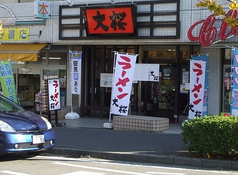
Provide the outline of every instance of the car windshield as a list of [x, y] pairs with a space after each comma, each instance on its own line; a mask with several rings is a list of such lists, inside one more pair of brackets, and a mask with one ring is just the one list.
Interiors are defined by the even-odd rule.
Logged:
[[7, 98], [1, 95], [0, 96], [0, 112], [13, 112], [20, 111], [24, 111], [24, 109], [20, 106], [17, 104], [13, 102]]

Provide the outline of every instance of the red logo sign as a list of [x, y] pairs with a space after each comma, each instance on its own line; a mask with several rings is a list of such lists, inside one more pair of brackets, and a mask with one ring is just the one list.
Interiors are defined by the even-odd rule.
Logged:
[[[215, 41], [218, 36], [220, 39], [221, 40], [226, 40], [229, 36], [234, 35], [238, 35], [238, 26], [228, 28], [228, 24], [226, 22], [222, 21], [222, 22], [219, 29], [218, 29], [214, 26], [216, 19], [215, 15], [211, 14], [206, 20], [201, 20], [193, 24], [189, 29], [187, 35], [189, 40], [192, 41], [199, 41], [202, 46], [208, 46], [212, 45]], [[199, 32], [198, 36], [195, 36], [192, 34], [196, 27], [198, 27], [198, 25], [202, 25]], [[230, 10], [227, 14], [229, 16], [233, 16], [235, 19], [237, 16], [237, 11]], [[219, 34], [218, 31], [218, 30], [220, 30]]]
[[121, 6], [119, 7], [99, 8], [85, 8], [86, 26], [88, 35], [109, 34], [133, 34], [135, 33], [134, 22], [133, 10], [133, 6]]

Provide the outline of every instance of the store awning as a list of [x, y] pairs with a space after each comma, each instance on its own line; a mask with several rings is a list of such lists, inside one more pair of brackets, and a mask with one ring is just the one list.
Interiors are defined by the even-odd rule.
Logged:
[[38, 54], [41, 49], [47, 45], [45, 44], [1, 44], [0, 47], [0, 60], [4, 60], [19, 61], [37, 61], [38, 59]]

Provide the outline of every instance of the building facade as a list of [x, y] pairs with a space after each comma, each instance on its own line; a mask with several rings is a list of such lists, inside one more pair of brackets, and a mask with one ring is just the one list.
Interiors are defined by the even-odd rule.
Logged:
[[[48, 18], [44, 19], [35, 18], [35, 2], [1, 4], [0, 16], [5, 31], [0, 40], [3, 47], [0, 47], [0, 60], [11, 59], [16, 79], [18, 94], [22, 105], [34, 105], [34, 95], [41, 90], [41, 81], [44, 77], [58, 75], [61, 85], [62, 108], [70, 110], [71, 101], [76, 111], [81, 106], [109, 106], [111, 89], [101, 85], [103, 74], [113, 74], [114, 52], [138, 54], [137, 63], [148, 64], [160, 64], [159, 82], [140, 81], [133, 83], [130, 113], [135, 114], [141, 114], [150, 116], [167, 117], [172, 121], [188, 115], [189, 93], [185, 86], [189, 81], [189, 63], [192, 55], [207, 54], [209, 59], [208, 115], [217, 115], [221, 112], [229, 112], [229, 103], [227, 95], [229, 91], [228, 85], [224, 83], [230, 74], [231, 62], [231, 48], [236, 46], [236, 36], [225, 40], [214, 42], [210, 47], [202, 47], [199, 41], [191, 42], [187, 35], [189, 28], [196, 22], [206, 18], [210, 15], [207, 9], [198, 9], [196, 6], [197, 0], [159, 0], [153, 1], [133, 0], [120, 0], [114, 1], [100, 0], [76, 1], [72, 0], [74, 5], [70, 5], [65, 1], [48, 1]], [[69, 50], [76, 51], [82, 51], [82, 64], [81, 95], [71, 95], [70, 63]], [[128, 21], [123, 31], [123, 25], [112, 31], [113, 24], [108, 23], [108, 30], [96, 30], [102, 28], [103, 14], [123, 8], [124, 12], [124, 20], [129, 17], [132, 22]], [[193, 32], [194, 36], [199, 35], [200, 28], [196, 27]], [[97, 23], [90, 22], [90, 15], [94, 12], [98, 15], [91, 16]], [[129, 31], [128, 26], [134, 29]], [[117, 22], [114, 27], [119, 27]], [[37, 53], [37, 59], [33, 55]], [[24, 55], [19, 58], [19, 54]]]

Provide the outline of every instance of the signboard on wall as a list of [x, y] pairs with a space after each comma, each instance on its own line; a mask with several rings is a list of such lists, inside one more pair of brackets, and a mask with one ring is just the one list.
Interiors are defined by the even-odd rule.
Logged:
[[107, 73], [101, 73], [100, 76], [100, 87], [112, 87], [113, 74]]
[[[134, 82], [140, 81], [144, 81], [159, 82], [159, 77], [160, 65], [158, 64], [144, 64], [136, 63], [135, 66], [133, 81]], [[101, 73], [100, 76], [100, 87], [112, 87], [113, 75], [112, 73]]]
[[19, 40], [23, 41], [24, 40], [29, 40], [30, 31], [29, 28], [4, 28], [4, 30], [2, 34], [0, 34], [0, 40], [8, 41], [15, 40], [13, 41]]
[[34, 16], [37, 18], [45, 19], [49, 19], [50, 13], [50, 7], [49, 2], [45, 1], [35, 0], [34, 3]]
[[160, 69], [159, 71], [160, 65], [158, 64], [143, 64], [137, 63], [135, 68], [134, 81], [146, 81], [159, 82], [159, 73]]
[[84, 9], [86, 28], [87, 35], [91, 35], [110, 36], [121, 35], [125, 36], [132, 35], [136, 35], [135, 18], [134, 14], [135, 6], [131, 5], [130, 6], [126, 5], [127, 6], [102, 7], [104, 8], [96, 7], [85, 7]]

